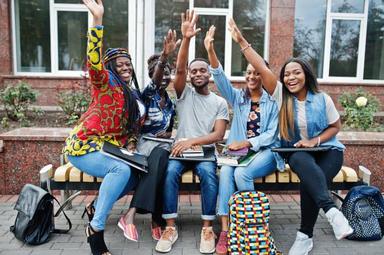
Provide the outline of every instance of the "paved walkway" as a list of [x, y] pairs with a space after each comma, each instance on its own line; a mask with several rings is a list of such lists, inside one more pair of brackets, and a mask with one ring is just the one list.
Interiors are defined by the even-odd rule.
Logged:
[[[18, 196], [5, 196], [0, 196], [0, 255], [9, 255], [13, 254], [22, 255], [26, 254], [39, 255], [64, 255], [91, 254], [85, 237], [84, 229], [85, 220], [80, 218], [85, 204], [94, 198], [90, 196], [79, 196], [74, 202], [73, 209], [66, 211], [72, 221], [73, 227], [69, 234], [53, 235], [48, 243], [37, 246], [28, 246], [15, 239], [13, 234], [9, 232], [9, 227], [14, 221], [17, 212], [12, 209]], [[154, 251], [155, 242], [150, 237], [150, 219], [148, 215], [139, 215], [136, 219], [141, 241], [136, 243], [125, 239], [121, 231], [116, 225], [121, 214], [126, 211], [130, 197], [127, 196], [118, 202], [114, 207], [108, 220], [105, 237], [108, 246], [113, 254], [129, 254], [140, 255], [159, 254]], [[298, 195], [271, 195], [271, 220], [270, 227], [278, 247], [286, 254], [295, 237], [296, 231], [300, 221], [300, 215]], [[322, 213], [317, 222], [314, 239], [314, 248], [311, 254], [323, 255], [328, 254], [342, 255], [361, 254], [367, 255], [384, 254], [384, 240], [372, 242], [359, 242], [346, 240], [338, 241], [334, 238], [332, 229]], [[200, 207], [199, 196], [189, 196], [185, 195], [180, 197], [180, 216], [178, 221], [179, 231], [179, 238], [170, 254], [187, 255], [200, 254], [198, 250], [200, 238]], [[61, 216], [57, 223], [57, 227], [63, 227], [64, 220]], [[219, 226], [216, 221], [214, 230], [219, 231]]]

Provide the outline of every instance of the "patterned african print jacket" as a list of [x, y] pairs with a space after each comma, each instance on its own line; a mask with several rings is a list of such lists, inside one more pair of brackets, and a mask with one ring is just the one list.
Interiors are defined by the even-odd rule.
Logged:
[[103, 25], [88, 29], [88, 36], [87, 64], [92, 87], [91, 93], [92, 97], [92, 101], [87, 111], [81, 117], [76, 127], [71, 131], [69, 136], [66, 140], [66, 145], [63, 152], [73, 156], [79, 156], [91, 152], [100, 150], [104, 141], [108, 141], [120, 147], [126, 144], [127, 141], [136, 138], [132, 135], [123, 135], [122, 127], [124, 123], [122, 120], [122, 115], [124, 102], [123, 89], [116, 77], [112, 73], [103, 67], [101, 51], [102, 53]]

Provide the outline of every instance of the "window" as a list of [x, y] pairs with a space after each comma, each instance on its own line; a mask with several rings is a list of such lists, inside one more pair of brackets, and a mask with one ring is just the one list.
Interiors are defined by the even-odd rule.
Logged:
[[[16, 45], [14, 52], [15, 57], [15, 73], [35, 74], [42, 75], [46, 74], [51, 75], [77, 75], [85, 68], [87, 40], [86, 37], [87, 29], [91, 24], [92, 20], [87, 8], [77, 0], [16, 0], [14, 3], [15, 41]], [[128, 47], [128, 0], [104, 1], [105, 15], [104, 13], [103, 24], [105, 28], [104, 39], [104, 49], [111, 47]]]
[[215, 46], [218, 57], [227, 75], [234, 77], [239, 77], [244, 75], [246, 69], [247, 63], [241, 53], [238, 45], [232, 42], [231, 36], [227, 28], [229, 17], [233, 17], [244, 35], [256, 50], [267, 59], [267, 53], [266, 44], [267, 38], [266, 33], [268, 6], [269, 0], [245, 0], [241, 1], [223, 0], [155, 0], [155, 7], [154, 31], [155, 35], [155, 52], [161, 52], [163, 37], [169, 29], [175, 29], [180, 37], [180, 14], [186, 10], [193, 8], [199, 15], [198, 27], [203, 30], [192, 40], [189, 55], [190, 60], [196, 57], [208, 58], [203, 43], [206, 32], [210, 25], [216, 25]]
[[318, 77], [326, 80], [346, 82], [374, 81], [384, 80], [384, 0], [315, 0], [316, 4], [303, 0], [296, 0], [295, 25], [294, 56], [302, 57], [310, 61], [317, 73]]

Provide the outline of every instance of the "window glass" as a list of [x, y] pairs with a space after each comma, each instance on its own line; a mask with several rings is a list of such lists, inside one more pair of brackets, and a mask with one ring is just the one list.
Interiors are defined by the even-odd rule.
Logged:
[[355, 77], [357, 72], [357, 62], [359, 41], [360, 21], [356, 20], [333, 20], [332, 27], [331, 46], [330, 61], [330, 65], [329, 76], [351, 77]]
[[224, 63], [225, 59], [224, 60], [225, 44], [225, 23], [226, 19], [225, 16], [216, 16], [200, 15], [199, 18], [198, 27], [202, 29], [203, 32], [198, 33], [195, 39], [195, 58], [203, 58], [208, 59], [207, 53], [205, 49], [204, 43], [205, 33], [209, 28], [212, 24], [216, 27], [215, 36], [215, 40], [214, 44], [216, 53], [218, 58], [221, 63]]
[[[189, 0], [157, 0], [155, 3], [155, 53], [161, 53], [163, 46], [163, 39], [169, 29], [176, 30], [177, 34], [177, 38], [181, 38], [180, 25], [181, 27], [181, 15], [185, 10], [189, 8]], [[174, 67], [176, 63], [176, 54], [173, 54], [172, 58], [170, 61], [171, 65]]]
[[88, 12], [77, 12], [59, 11], [57, 15], [58, 19], [58, 62], [59, 70], [82, 70], [84, 66], [86, 53], [86, 36], [85, 32], [88, 26]]
[[[267, 0], [244, 0], [242, 1], [234, 1], [234, 5], [233, 16], [238, 26], [247, 40], [258, 53], [262, 56], [264, 55], [265, 24], [266, 20], [266, 16], [267, 10], [266, 11]], [[234, 76], [244, 76], [246, 68], [248, 63], [240, 51], [240, 48], [237, 43], [233, 42], [232, 45], [232, 55], [231, 74]]]
[[327, 0], [314, 0], [310, 1], [304, 0], [296, 0], [295, 17], [295, 26], [294, 43], [293, 56], [305, 59], [311, 64], [318, 78], [322, 78], [323, 70], [324, 52], [325, 34], [326, 20]]
[[15, 4], [16, 41], [17, 63], [17, 71], [22, 72], [51, 72], [50, 26], [49, 28], [50, 21], [49, 14], [49, 1], [39, 0], [17, 0]]
[[228, 0], [195, 0], [194, 3], [194, 7], [198, 7], [198, 8], [202, 7], [207, 8], [228, 8]]
[[[62, 3], [73, 4], [77, 4], [82, 3], [81, 1], [77, 0], [56, 0], [53, 2], [58, 3]], [[106, 0], [105, 2], [107, 2]], [[104, 5], [104, 2], [103, 3]]]
[[379, 79], [384, 80], [384, 0], [371, 0], [369, 3], [368, 18], [368, 22], [366, 44], [365, 56], [364, 73], [364, 79]]
[[336, 13], [364, 13], [364, 0], [332, 0], [331, 11], [331, 12]]
[[112, 1], [103, 1], [104, 7], [104, 18], [103, 16], [104, 34], [103, 49], [113, 48], [120, 47], [128, 48], [128, 18], [129, 14], [128, 9], [128, 0], [114, 0]]

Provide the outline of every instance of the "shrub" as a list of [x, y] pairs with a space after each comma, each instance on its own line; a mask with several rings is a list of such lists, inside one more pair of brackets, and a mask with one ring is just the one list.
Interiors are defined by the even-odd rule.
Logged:
[[70, 91], [60, 92], [58, 96], [59, 97], [58, 102], [59, 105], [65, 114], [67, 119], [67, 125], [71, 125], [77, 122], [81, 115], [87, 110], [91, 100], [90, 92], [88, 84], [86, 78], [80, 82], [77, 81], [73, 83]]
[[339, 99], [340, 104], [342, 105], [345, 111], [345, 125], [355, 129], [362, 130], [368, 130], [374, 126], [374, 114], [378, 111], [379, 107], [379, 103], [377, 98], [361, 88], [358, 88], [355, 92], [351, 93], [346, 92], [341, 95]]
[[[29, 122], [27, 114], [30, 110], [31, 104], [35, 102], [38, 94], [35, 90], [33, 90], [29, 84], [23, 81], [19, 81], [16, 85], [10, 83], [4, 90], [0, 92], [0, 100], [3, 105], [8, 119], [21, 122], [22, 126], [28, 126]], [[2, 120], [3, 123], [7, 120]]]

